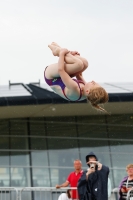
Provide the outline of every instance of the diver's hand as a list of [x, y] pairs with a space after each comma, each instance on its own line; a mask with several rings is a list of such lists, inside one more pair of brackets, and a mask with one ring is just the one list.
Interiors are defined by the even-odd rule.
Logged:
[[69, 52], [73, 55], [79, 55], [80, 57], [80, 53], [77, 51], [71, 51]]
[[61, 49], [59, 55], [64, 55], [64, 56], [70, 52], [68, 49]]

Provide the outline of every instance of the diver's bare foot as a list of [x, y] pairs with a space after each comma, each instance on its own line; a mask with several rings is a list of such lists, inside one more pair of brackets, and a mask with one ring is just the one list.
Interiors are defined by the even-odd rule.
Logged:
[[62, 48], [60, 48], [56, 46], [51, 44], [52, 45], [48, 45], [48, 46], [51, 50], [54, 56], [59, 56], [60, 50]]
[[50, 44], [61, 48], [57, 43], [53, 42]]

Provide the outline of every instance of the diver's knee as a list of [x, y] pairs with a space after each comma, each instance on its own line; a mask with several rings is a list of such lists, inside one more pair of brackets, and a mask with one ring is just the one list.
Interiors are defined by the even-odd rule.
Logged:
[[88, 61], [86, 60], [82, 63], [84, 63], [84, 69], [87, 69], [89, 65]]

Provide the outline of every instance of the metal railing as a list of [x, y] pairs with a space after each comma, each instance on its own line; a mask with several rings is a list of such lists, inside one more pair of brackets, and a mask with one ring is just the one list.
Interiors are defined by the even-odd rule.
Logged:
[[114, 188], [111, 193], [111, 197], [110, 200], [118, 200], [119, 198], [119, 188]]
[[[25, 187], [20, 190], [20, 196], [19, 200], [24, 200], [26, 199], [31, 200], [29, 199], [38, 200], [58, 200], [59, 197], [59, 195], [61, 200], [64, 200], [64, 198], [62, 199], [61, 195], [63, 192], [65, 196], [66, 194], [66, 200], [67, 198], [66, 191], [69, 189], [78, 191], [76, 190], [78, 189], [74, 187], [72, 188], [65, 188], [57, 189], [54, 187]], [[78, 194], [77, 197], [78, 199]]]
[[61, 197], [60, 199], [63, 200], [64, 198], [62, 199], [62, 194], [65, 195], [66, 195], [66, 200], [67, 198], [66, 191], [69, 189], [78, 191], [77, 190], [77, 188], [65, 188], [57, 189], [54, 187], [26, 187], [22, 188], [8, 187], [0, 187], [0, 200], [58, 200], [59, 197]]
[[[119, 188], [114, 188], [112, 191], [111, 200], [118, 200], [120, 196], [119, 195]], [[133, 188], [132, 188], [127, 192], [127, 196], [126, 200], [133, 200]]]
[[19, 192], [17, 188], [11, 187], [0, 187], [0, 200], [19, 200]]
[[128, 191], [127, 196], [127, 200], [133, 200], [133, 188], [132, 188]]
[[[64, 197], [69, 200], [71, 200], [67, 198], [66, 192], [68, 189], [75, 190], [78, 188], [63, 188], [57, 189], [54, 187], [25, 187], [21, 188], [9, 187], [0, 187], [0, 200], [64, 200]], [[118, 188], [114, 188], [111, 193], [111, 196], [107, 199], [112, 200], [118, 200], [119, 198], [119, 190]], [[132, 189], [128, 191], [127, 196], [127, 200], [133, 200], [133, 188], [130, 188]], [[78, 194], [77, 197], [78, 199]], [[66, 198], [65, 196], [66, 194]]]

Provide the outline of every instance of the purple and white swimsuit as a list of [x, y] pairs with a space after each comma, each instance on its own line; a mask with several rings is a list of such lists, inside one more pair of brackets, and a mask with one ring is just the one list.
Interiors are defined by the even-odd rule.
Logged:
[[[51, 79], [47, 79], [45, 75], [45, 72], [47, 67], [46, 67], [44, 72], [44, 76], [46, 83], [50, 86], [59, 85], [60, 86], [65, 97], [70, 101], [71, 101], [66, 95], [64, 91], [65, 87], [66, 87], [61, 78], [59, 77]], [[82, 92], [80, 86], [79, 82], [80, 83], [83, 83], [84, 85], [84, 82], [80, 80], [75, 79], [71, 79], [73, 80], [77, 83], [80, 90], [80, 95], [78, 99], [75, 101], [79, 101], [80, 100], [82, 96]]]

